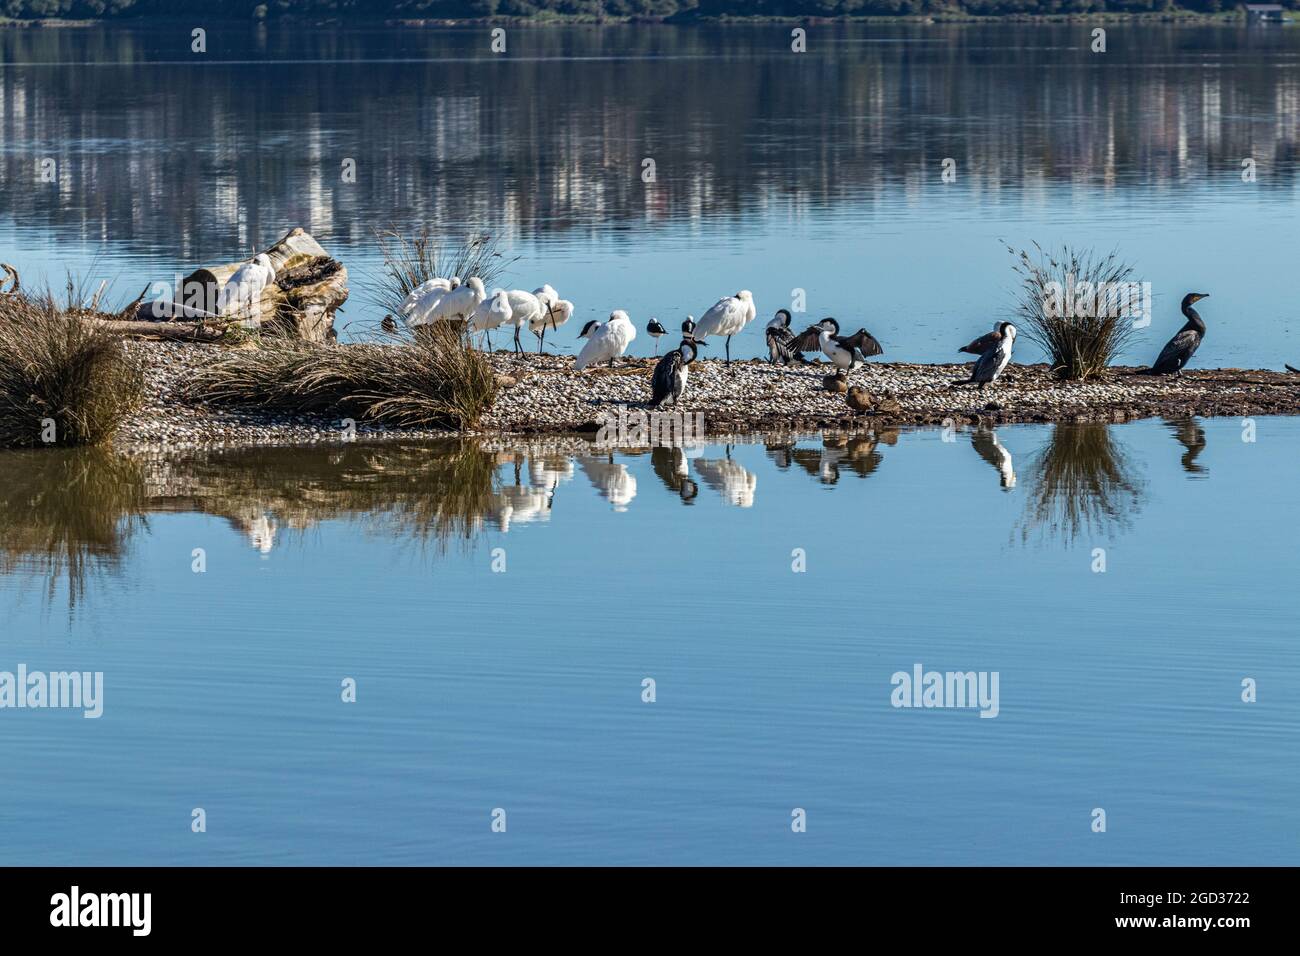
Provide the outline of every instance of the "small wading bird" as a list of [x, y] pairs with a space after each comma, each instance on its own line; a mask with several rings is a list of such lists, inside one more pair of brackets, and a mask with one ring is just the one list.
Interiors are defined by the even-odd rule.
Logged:
[[998, 344], [1006, 327], [1011, 323], [1001, 321], [995, 324], [994, 330], [979, 337], [959, 349], [958, 352], [982, 356], [991, 348]]
[[647, 333], [655, 340], [655, 354], [658, 355], [659, 339], [667, 333], [667, 329], [653, 316], [647, 325]]
[[1197, 302], [1207, 297], [1207, 294], [1193, 292], [1186, 295], [1181, 302], [1181, 310], [1187, 321], [1180, 331], [1167, 343], [1151, 367], [1136, 373], [1149, 375], [1174, 373], [1176, 377], [1180, 377], [1182, 371], [1199, 347], [1206, 332], [1206, 325], [1192, 306]]
[[671, 398], [673, 406], [677, 405], [686, 388], [688, 377], [688, 365], [695, 360], [698, 353], [697, 346], [707, 344], [683, 340], [678, 348], [668, 353], [657, 363], [652, 376], [652, 407], [657, 409]]
[[681, 325], [681, 329], [683, 338], [689, 341], [695, 341], [695, 334], [696, 324], [693, 316], [688, 315]]
[[792, 316], [789, 310], [782, 308], [777, 311], [774, 318], [767, 323], [765, 334], [771, 363], [775, 364], [788, 365], [793, 363], [806, 364], [807, 360], [796, 346], [796, 339], [790, 328]]
[[611, 368], [614, 364], [614, 360], [624, 354], [636, 335], [635, 329], [627, 313], [622, 310], [614, 310], [605, 324], [592, 321], [587, 323], [578, 336], [589, 339], [576, 358], [575, 370], [581, 371], [591, 365], [607, 361]]
[[756, 309], [751, 292], [743, 290], [732, 296], [722, 298], [706, 311], [695, 327], [693, 336], [696, 341], [702, 341], [711, 335], [726, 336], [726, 362], [731, 364], [729, 349], [731, 337], [743, 330], [747, 323], [753, 320], [756, 314]]
[[833, 318], [827, 317], [803, 332], [795, 339], [794, 348], [801, 353], [819, 348], [838, 369], [848, 372], [858, 368], [867, 357], [883, 354], [883, 349], [879, 342], [863, 328], [849, 336], [839, 336], [839, 323]]
[[978, 384], [981, 390], [988, 384], [997, 380], [1011, 360], [1012, 350], [1017, 333], [1015, 326], [1004, 322], [1000, 335], [974, 364], [969, 379], [955, 380], [952, 385]]
[[244, 310], [250, 310], [257, 304], [265, 287], [274, 280], [275, 272], [270, 259], [266, 254], [258, 254], [249, 261], [240, 266], [225, 284], [218, 295], [218, 313], [224, 315], [229, 315]]

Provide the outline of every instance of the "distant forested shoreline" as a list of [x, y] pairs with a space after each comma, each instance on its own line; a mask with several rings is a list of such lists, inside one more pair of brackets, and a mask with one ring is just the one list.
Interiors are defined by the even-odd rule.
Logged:
[[[0, 0], [0, 17], [15, 20], [89, 20], [196, 15], [237, 19], [272, 19], [289, 16], [338, 18], [455, 19], [508, 18], [619, 19], [634, 18], [673, 21], [732, 18], [891, 17], [1079, 16], [1093, 14], [1170, 14], [1211, 15], [1238, 12], [1242, 6], [1232, 0], [1073, 0], [811, 0], [265, 0]], [[1280, 0], [1291, 11], [1300, 6], [1300, 0]]]

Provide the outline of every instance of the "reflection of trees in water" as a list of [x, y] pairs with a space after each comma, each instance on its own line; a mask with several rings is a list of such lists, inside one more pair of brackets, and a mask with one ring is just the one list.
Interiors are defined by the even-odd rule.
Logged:
[[[269, 240], [293, 223], [328, 236], [329, 248], [367, 242], [375, 219], [477, 224], [507, 234], [526, 223], [551, 232], [594, 223], [660, 221], [733, 216], [793, 197], [800, 203], [833, 203], [852, 196], [888, 200], [900, 188], [919, 189], [914, 158], [944, 147], [945, 135], [915, 117], [941, 115], [979, 164], [963, 174], [963, 184], [987, 193], [1009, 182], [1053, 183], [1182, 182], [1256, 155], [1270, 165], [1258, 189], [1290, 189], [1296, 176], [1295, 76], [1278, 65], [1287, 54], [1282, 31], [1258, 31], [1245, 58], [1238, 37], [1138, 26], [1141, 42], [1107, 54], [1115, 68], [1102, 71], [1061, 62], [1061, 44], [1074, 28], [1033, 25], [885, 27], [890, 36], [922, 43], [866, 43], [881, 27], [837, 24], [841, 49], [793, 72], [788, 55], [774, 54], [770, 27], [689, 28], [654, 26], [530, 30], [504, 70], [472, 31], [223, 29], [223, 56], [299, 60], [256, 67], [243, 78], [214, 84], [207, 72], [147, 64], [159, 55], [158, 35], [142, 29], [1, 31], [0, 136], [8, 144], [64, 143], [58, 188], [32, 189], [30, 149], [12, 149], [0, 157], [0, 196], [9, 215], [28, 224], [112, 223], [115, 240], [193, 262]], [[1233, 69], [1214, 73], [1182, 68], [1204, 49], [1233, 55]], [[648, 143], [664, 175], [649, 194], [637, 174]], [[342, 184], [333, 154], [341, 143], [367, 175]], [[20, 67], [26, 63], [131, 63], [131, 69]], [[292, 108], [268, 108], [265, 90], [292, 84]], [[744, 64], [722, 84], [715, 81], [720, 52]], [[1024, 74], [1051, 66], [1052, 85], [1023, 83]], [[136, 206], [141, 193], [156, 197], [158, 208], [143, 221]], [[1002, 69], [985, 68], [992, 48]], [[358, 108], [381, 100], [384, 110]]]
[[780, 470], [786, 470], [795, 465], [824, 484], [836, 484], [840, 479], [843, 468], [863, 479], [872, 475], [884, 460], [878, 449], [879, 444], [895, 445], [900, 432], [896, 429], [884, 429], [878, 432], [850, 437], [840, 436], [825, 436], [821, 449], [799, 446], [793, 441], [769, 442], [765, 445], [768, 456]]
[[98, 572], [118, 569], [131, 539], [143, 522], [145, 479], [139, 464], [104, 450], [42, 449], [0, 452], [0, 573], [28, 571], [48, 577], [48, 597], [53, 599], [59, 580], [67, 580], [69, 605], [73, 608], [84, 594], [88, 578]]
[[1026, 541], [1036, 532], [1047, 537], [1059, 537], [1069, 545], [1082, 536], [1101, 540], [1129, 527], [1144, 500], [1144, 483], [1135, 475], [1136, 467], [1112, 427], [1104, 424], [1059, 424], [1054, 426], [1046, 444], [1032, 456], [1025, 471], [1026, 506], [1018, 525], [1022, 541]]

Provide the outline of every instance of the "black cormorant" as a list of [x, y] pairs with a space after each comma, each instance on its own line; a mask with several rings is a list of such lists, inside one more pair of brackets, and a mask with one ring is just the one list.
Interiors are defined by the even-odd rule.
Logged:
[[1153, 366], [1143, 371], [1139, 374], [1166, 374], [1173, 373], [1178, 376], [1200, 346], [1206, 332], [1206, 325], [1192, 306], [1201, 299], [1208, 297], [1208, 294], [1192, 292], [1182, 299], [1181, 310], [1188, 321], [1172, 339], [1166, 344]]

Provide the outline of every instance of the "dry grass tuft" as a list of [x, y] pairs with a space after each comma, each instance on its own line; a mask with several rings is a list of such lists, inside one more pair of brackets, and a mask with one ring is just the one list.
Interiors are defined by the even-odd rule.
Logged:
[[496, 397], [497, 384], [488, 360], [452, 329], [439, 325], [401, 344], [366, 343], [335, 346], [275, 341], [258, 350], [234, 352], [209, 365], [188, 384], [189, 399], [289, 414], [331, 412], [373, 423], [400, 427], [454, 429], [474, 427]]
[[[1047, 353], [1054, 373], [1062, 379], [1082, 381], [1100, 376], [1137, 333], [1132, 319], [1123, 307], [1124, 290], [1132, 283], [1133, 267], [1118, 260], [1115, 252], [1102, 257], [1066, 246], [1057, 253], [1047, 253], [1035, 243], [1035, 255], [1008, 247], [1008, 251], [1018, 260], [1014, 268], [1021, 280], [1015, 308], [1017, 329]], [[1073, 308], [1060, 306], [1074, 300], [1076, 291], [1088, 306]]]
[[144, 372], [127, 354], [120, 336], [104, 323], [116, 315], [99, 311], [99, 292], [93, 294], [70, 278], [62, 301], [50, 289], [31, 294], [18, 290], [0, 295], [0, 446], [13, 447], [94, 445], [108, 441], [143, 398]]

